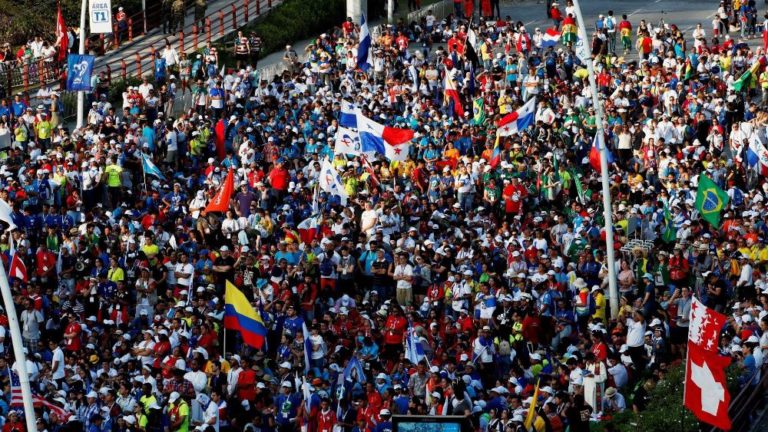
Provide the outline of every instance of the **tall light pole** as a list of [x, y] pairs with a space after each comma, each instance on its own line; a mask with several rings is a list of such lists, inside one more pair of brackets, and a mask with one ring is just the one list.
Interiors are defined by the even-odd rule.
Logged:
[[[78, 52], [81, 56], [85, 54], [86, 20], [88, 0], [82, 0], [81, 5], [80, 27], [79, 48]], [[85, 95], [83, 91], [77, 91], [77, 113], [76, 128], [81, 128], [84, 123], [84, 99]]]
[[[596, 134], [600, 152], [600, 163], [606, 240], [606, 258], [608, 270], [609, 286], [609, 300], [612, 318], [618, 317], [619, 303], [616, 275], [612, 218], [612, 213], [609, 177], [608, 172], [608, 152], [604, 138], [603, 120], [604, 116], [603, 107], [599, 99], [596, 83], [593, 61], [588, 57], [586, 61], [588, 72], [588, 77], [591, 89], [593, 105], [595, 108], [597, 129]], [[584, 38], [583, 44], [588, 44], [585, 24], [578, 0], [573, 0], [579, 32]]]

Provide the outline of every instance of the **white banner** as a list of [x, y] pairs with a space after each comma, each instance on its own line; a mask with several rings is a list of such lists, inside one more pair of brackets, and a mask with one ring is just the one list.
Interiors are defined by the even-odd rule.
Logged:
[[109, 33], [113, 33], [111, 7], [111, 0], [89, 0], [90, 33], [94, 34]]

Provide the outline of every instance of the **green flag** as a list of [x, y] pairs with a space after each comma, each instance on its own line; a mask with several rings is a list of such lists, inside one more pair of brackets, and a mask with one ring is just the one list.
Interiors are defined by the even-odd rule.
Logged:
[[576, 170], [571, 169], [570, 172], [574, 182], [576, 189], [578, 197], [579, 202], [583, 205], [586, 201], [585, 200], [585, 194], [583, 188], [582, 182], [581, 181], [581, 177], [574, 171]]
[[740, 76], [740, 78], [733, 82], [732, 86], [735, 91], [738, 92], [746, 91], [755, 86], [758, 76], [759, 69], [761, 65], [759, 61], [755, 61], [751, 67]]
[[675, 241], [676, 237], [676, 229], [672, 222], [672, 217], [669, 211], [669, 209], [665, 204], [664, 209], [664, 213], [665, 227], [662, 233], [662, 240], [666, 243], [670, 243]]
[[476, 125], [482, 125], [485, 121], [485, 115], [483, 98], [481, 97], [473, 100], [473, 123]]
[[728, 195], [721, 189], [707, 176], [701, 174], [699, 181], [695, 204], [696, 209], [700, 212], [702, 219], [716, 227], [720, 227], [720, 213], [727, 205], [729, 200]]

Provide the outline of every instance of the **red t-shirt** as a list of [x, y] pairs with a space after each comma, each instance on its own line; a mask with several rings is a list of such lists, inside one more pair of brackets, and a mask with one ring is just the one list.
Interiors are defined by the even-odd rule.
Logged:
[[65, 349], [72, 351], [79, 351], [81, 348], [81, 343], [80, 334], [82, 330], [80, 324], [76, 322], [71, 322], [73, 323], [68, 324], [65, 330], [66, 334], [70, 333], [74, 333], [75, 335], [72, 339], [67, 339]]
[[286, 191], [288, 187], [289, 180], [289, 176], [288, 171], [284, 168], [280, 167], [276, 167], [270, 171], [269, 176], [269, 180], [272, 187], [273, 188], [280, 191]]

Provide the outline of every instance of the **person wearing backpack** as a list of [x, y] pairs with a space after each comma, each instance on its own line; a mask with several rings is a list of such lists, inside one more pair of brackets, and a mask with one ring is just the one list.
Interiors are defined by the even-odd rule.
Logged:
[[335, 251], [333, 241], [328, 240], [323, 244], [324, 250], [317, 257], [316, 262], [318, 263], [320, 276], [320, 290], [319, 295], [324, 298], [333, 297], [335, 296], [336, 284], [338, 277], [337, 267], [338, 267], [341, 261], [341, 257]]

